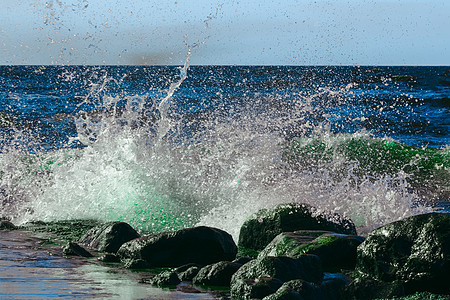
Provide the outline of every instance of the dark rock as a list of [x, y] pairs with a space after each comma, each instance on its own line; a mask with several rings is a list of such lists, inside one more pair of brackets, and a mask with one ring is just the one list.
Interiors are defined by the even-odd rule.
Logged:
[[345, 286], [345, 282], [341, 280], [337, 279], [332, 280], [324, 283], [320, 285], [316, 285], [305, 281], [300, 279], [296, 279], [285, 283], [273, 294], [262, 299], [267, 300], [286, 300], [290, 299], [307, 300], [337, 300], [344, 299], [342, 293]]
[[250, 261], [254, 259], [253, 257], [247, 256], [244, 256], [240, 257], [234, 260], [233, 262], [236, 263], [243, 265]]
[[358, 248], [358, 253], [356, 269], [359, 273], [385, 282], [401, 281], [407, 294], [424, 291], [446, 294], [450, 294], [450, 286], [447, 281], [450, 276], [450, 214], [443, 214], [434, 213], [410, 217], [384, 226], [371, 232], [368, 237]]
[[348, 282], [346, 279], [341, 278], [337, 277], [339, 278], [334, 278], [327, 280], [323, 280], [322, 284], [318, 285], [316, 290], [317, 294], [325, 298], [323, 299], [333, 300], [346, 299], [344, 292]]
[[222, 286], [229, 286], [230, 284], [232, 275], [242, 266], [242, 264], [226, 261], [222, 261], [217, 263], [205, 266], [200, 270], [193, 280], [193, 283], [197, 285]]
[[16, 230], [17, 228], [13, 223], [7, 220], [0, 220], [0, 230]]
[[366, 278], [360, 278], [355, 280], [351, 283], [345, 289], [345, 299], [358, 300], [362, 300], [381, 299], [379, 298], [388, 299], [404, 296], [405, 294], [403, 286], [400, 282], [396, 281], [392, 282], [384, 282], [372, 279]]
[[197, 275], [201, 268], [197, 266], [193, 266], [188, 269], [182, 272], [178, 273], [178, 275], [181, 281], [192, 281], [196, 275]]
[[283, 282], [277, 278], [269, 277], [258, 277], [252, 285], [247, 286], [247, 293], [243, 295], [244, 297], [234, 295], [232, 299], [261, 299], [275, 292], [282, 286]]
[[165, 287], [174, 286], [178, 285], [181, 281], [178, 276], [176, 272], [167, 270], [169, 271], [164, 271], [156, 276], [149, 282], [153, 285], [160, 287]]
[[98, 260], [102, 262], [111, 263], [120, 262], [120, 258], [116, 255], [111, 253], [106, 253], [98, 258]]
[[286, 257], [265, 257], [256, 259], [249, 262], [244, 265], [232, 276], [231, 285], [231, 293], [232, 297], [247, 299], [254, 293], [254, 287], [260, 278], [274, 278], [279, 279], [282, 283], [285, 282], [296, 279], [302, 279], [311, 282], [320, 282], [323, 276], [320, 259], [316, 256], [307, 254], [302, 256], [297, 259]]
[[126, 269], [148, 269], [152, 267], [144, 260], [140, 259], [128, 259], [122, 260], [121, 258], [121, 261]]
[[105, 224], [93, 228], [86, 233], [79, 241], [81, 243], [92, 249], [104, 252], [115, 253], [117, 252], [121, 245], [140, 236], [130, 225], [124, 222], [113, 222]]
[[[300, 300], [313, 299], [310, 297], [315, 296], [315, 291], [316, 289], [314, 285], [303, 280], [298, 279], [296, 280], [289, 281], [283, 284], [276, 292], [269, 295], [263, 298], [265, 300]], [[321, 298], [317, 298], [316, 300], [321, 300]]]
[[76, 243], [74, 242], [69, 242], [63, 249], [63, 251], [64, 255], [88, 257], [93, 257], [93, 255], [85, 249]]
[[175, 271], [178, 275], [181, 281], [192, 281], [193, 279], [198, 273], [202, 267], [203, 266], [198, 264], [192, 263], [190, 263], [179, 267], [175, 269]]
[[285, 232], [280, 234], [261, 251], [258, 257], [271, 256], [287, 256], [297, 258], [304, 254], [313, 254], [319, 256], [322, 262], [323, 270], [327, 272], [338, 272], [342, 269], [352, 270], [355, 266], [357, 253], [357, 247], [365, 240], [362, 236], [339, 234], [331, 232], [319, 231], [296, 231], [294, 232]]
[[261, 210], [257, 213], [245, 221], [241, 228], [238, 243], [241, 253], [251, 255], [251, 251], [260, 251], [279, 234], [283, 232], [290, 232], [300, 230], [320, 230], [329, 231], [346, 234], [356, 234], [356, 230], [355, 226], [351, 220], [346, 219], [335, 213], [329, 215], [319, 214], [315, 212], [315, 208], [306, 204], [291, 203], [289, 204], [282, 204], [271, 210]]
[[223, 260], [233, 260], [237, 252], [237, 248], [231, 236], [227, 233], [219, 229], [201, 226], [200, 227], [190, 228], [172, 232], [168, 232], [142, 237], [128, 242], [121, 246], [117, 254], [123, 259], [144, 259], [151, 267], [176, 267], [191, 263], [195, 263], [203, 265], [211, 264]]

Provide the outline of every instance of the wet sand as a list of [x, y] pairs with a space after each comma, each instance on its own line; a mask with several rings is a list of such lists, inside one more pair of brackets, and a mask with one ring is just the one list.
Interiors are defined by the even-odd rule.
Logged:
[[0, 299], [49, 299], [56, 298], [69, 299], [73, 298], [82, 299], [215, 299], [211, 294], [203, 293], [184, 293], [180, 291], [160, 289], [140, 282], [146, 274], [142, 272], [135, 272], [122, 268], [117, 264], [109, 266], [96, 260], [96, 258], [64, 257], [60, 245], [52, 244], [28, 231], [16, 230], [14, 231], [0, 231]]

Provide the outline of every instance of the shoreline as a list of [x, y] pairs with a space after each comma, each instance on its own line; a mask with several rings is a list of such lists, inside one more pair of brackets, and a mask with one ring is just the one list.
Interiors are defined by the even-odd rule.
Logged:
[[139, 299], [216, 299], [213, 295], [206, 293], [189, 294], [179, 291], [159, 288], [140, 282], [148, 273], [128, 270], [123, 268], [118, 264], [102, 263], [93, 258], [89, 259], [77, 256], [64, 257], [62, 253], [61, 245], [46, 242], [43, 234], [21, 229], [8, 231], [1, 231], [0, 244], [0, 299], [28, 299], [59, 298], [67, 299], [78, 298]]
[[[296, 293], [307, 299], [378, 299], [449, 299], [450, 294], [444, 278], [448, 278], [448, 251], [450, 215], [445, 213], [430, 213], [417, 215], [387, 224], [370, 232], [367, 237], [358, 236], [353, 221], [335, 213], [331, 219], [329, 214], [314, 214], [314, 208], [306, 204], [288, 203], [250, 216], [242, 226], [237, 246], [230, 234], [217, 228], [202, 226], [141, 236], [129, 224], [122, 222], [99, 223], [93, 220], [75, 220], [50, 223], [36, 221], [18, 228], [8, 221], [2, 221], [0, 243], [0, 298], [11, 299], [74, 298], [145, 299], [238, 299], [256, 298], [267, 300], [283, 299], [285, 295]], [[401, 266], [396, 265], [398, 260], [403, 262]], [[383, 266], [393, 266], [389, 270]]]

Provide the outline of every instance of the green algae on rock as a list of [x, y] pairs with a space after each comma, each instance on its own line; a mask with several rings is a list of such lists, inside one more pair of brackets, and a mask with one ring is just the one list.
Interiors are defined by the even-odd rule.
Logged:
[[220, 262], [203, 267], [192, 280], [194, 285], [215, 286], [230, 286], [232, 275], [243, 265], [235, 262], [225, 261]]
[[263, 298], [263, 300], [334, 300], [344, 300], [342, 293], [344, 289], [345, 285], [345, 281], [338, 279], [334, 279], [323, 283], [319, 285], [311, 283], [305, 281], [300, 279], [290, 281], [286, 282], [274, 293], [268, 296]]
[[356, 234], [356, 230], [355, 226], [351, 220], [344, 218], [336, 213], [330, 214], [330, 216], [320, 213], [316, 213], [315, 208], [306, 204], [290, 203], [279, 205], [273, 209], [264, 209], [259, 211], [254, 215], [247, 219], [242, 226], [240, 231], [238, 245], [241, 253], [251, 254], [262, 250], [268, 244], [279, 234], [283, 232], [290, 232], [298, 230], [323, 230], [346, 234]]
[[319, 256], [322, 262], [323, 270], [327, 272], [339, 272], [343, 269], [350, 270], [354, 269], [356, 261], [356, 252], [357, 246], [363, 242], [364, 238], [359, 236], [340, 234], [324, 231], [305, 231], [285, 232], [280, 234], [260, 252], [258, 257], [271, 256], [287, 256], [297, 258], [305, 254], [313, 254]]
[[362, 275], [386, 282], [400, 281], [404, 286], [406, 294], [425, 291], [437, 293], [450, 294], [450, 286], [447, 281], [450, 276], [450, 214], [429, 213], [410, 217], [381, 227], [371, 232], [367, 238], [358, 248], [356, 270]]
[[232, 276], [231, 285], [231, 294], [233, 299], [248, 299], [256, 297], [255, 293], [262, 292], [258, 285], [259, 281], [266, 281], [270, 279], [275, 279], [281, 283], [275, 290], [269, 289], [264, 289], [266, 294], [260, 295], [260, 299], [272, 293], [273, 293], [285, 282], [296, 279], [302, 279], [311, 282], [316, 283], [320, 282], [323, 276], [320, 259], [314, 255], [304, 255], [297, 259], [282, 256], [276, 257], [270, 256], [256, 259], [249, 262], [244, 265]]

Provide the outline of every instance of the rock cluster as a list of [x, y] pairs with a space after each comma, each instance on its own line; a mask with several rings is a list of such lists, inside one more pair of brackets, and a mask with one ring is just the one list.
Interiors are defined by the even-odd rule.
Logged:
[[[161, 287], [176, 287], [187, 292], [198, 292], [201, 287], [228, 289], [232, 299], [262, 299], [266, 300], [289, 299], [369, 299], [402, 297], [408, 295], [428, 295], [434, 293], [449, 298], [450, 292], [450, 214], [435, 213], [413, 216], [381, 227], [370, 233], [366, 238], [356, 235], [356, 230], [352, 221], [336, 214], [319, 214], [309, 205], [293, 203], [278, 206], [271, 210], [262, 210], [248, 219], [242, 227], [237, 247], [230, 234], [220, 229], [203, 226], [141, 236], [128, 224], [121, 222], [113, 222], [94, 227], [76, 242], [70, 242], [64, 249], [65, 255], [79, 255], [87, 257], [91, 255], [83, 246], [93, 251], [104, 253], [98, 259], [105, 262], [120, 262], [124, 267], [142, 269], [159, 268], [160, 272], [152, 277], [142, 281]], [[2, 221], [2, 230], [15, 229], [15, 225]]]

